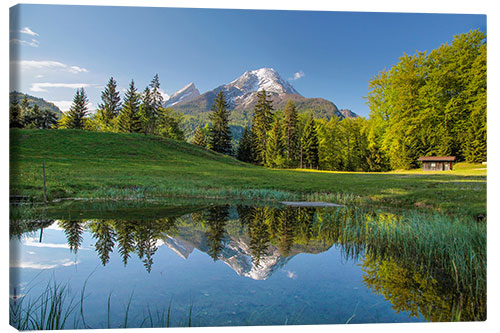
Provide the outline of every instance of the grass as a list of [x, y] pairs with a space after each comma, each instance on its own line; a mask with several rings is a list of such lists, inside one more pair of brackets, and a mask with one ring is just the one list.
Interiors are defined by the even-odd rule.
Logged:
[[[54, 279], [47, 283], [45, 288], [39, 296], [32, 298], [30, 288], [21, 296], [10, 300], [10, 324], [19, 331], [32, 330], [51, 330], [74, 329], [93, 329], [98, 327], [93, 327], [87, 324], [84, 313], [85, 285], [82, 287], [80, 300], [75, 302], [76, 294], [72, 293], [68, 284], [57, 283]], [[139, 327], [146, 327], [145, 323], [149, 322], [150, 327], [169, 327], [173, 326], [184, 327], [192, 327], [193, 305], [190, 304], [187, 322], [180, 321], [177, 325], [172, 325], [171, 318], [171, 314], [172, 302], [169, 302], [165, 318], [165, 307], [161, 312], [157, 310], [155, 317], [148, 306], [148, 314], [144, 314]], [[127, 328], [130, 326], [129, 317], [130, 308], [133, 297], [133, 292], [130, 296], [124, 310], [124, 318], [122, 323], [117, 326], [111, 325], [111, 292], [107, 299], [107, 326], [101, 328]], [[76, 311], [79, 306], [80, 311]]]
[[[397, 216], [392, 214], [371, 214], [358, 210], [338, 210], [335, 214], [327, 216], [322, 227], [327, 237], [336, 239], [341, 244], [345, 257], [369, 256], [379, 262], [392, 259], [399, 264], [425, 273], [443, 283], [449, 281], [446, 287], [457, 296], [453, 305], [455, 308], [450, 317], [442, 318], [443, 321], [460, 320], [460, 314], [465, 315], [465, 320], [486, 320], [486, 223], [482, 222], [477, 223], [463, 218], [445, 216], [441, 214], [422, 214], [413, 212]], [[389, 295], [400, 297], [405, 294], [393, 290]], [[375, 271], [379, 273], [384, 271], [380, 265]], [[388, 274], [389, 278], [394, 278], [395, 274]]]
[[381, 205], [407, 208], [416, 207], [450, 213], [474, 215], [486, 213], [486, 172], [483, 165], [457, 164], [454, 171], [439, 173], [427, 173], [417, 170], [399, 172], [375, 173], [335, 172], [310, 170], [277, 170], [250, 165], [187, 143], [136, 134], [95, 133], [76, 130], [27, 130], [11, 129], [10, 161], [11, 173], [10, 177], [11, 195], [25, 195], [36, 201], [43, 201], [42, 163], [46, 162], [47, 192], [49, 200], [62, 198], [115, 199], [139, 200], [177, 197], [242, 199], [275, 201], [286, 200], [315, 199], [347, 204]]

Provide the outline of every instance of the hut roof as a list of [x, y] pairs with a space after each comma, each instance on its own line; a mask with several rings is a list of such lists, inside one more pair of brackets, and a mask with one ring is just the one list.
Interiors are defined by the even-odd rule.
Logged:
[[455, 161], [456, 157], [454, 156], [423, 156], [419, 158], [418, 161], [425, 161], [440, 162], [444, 161], [448, 162], [452, 162]]

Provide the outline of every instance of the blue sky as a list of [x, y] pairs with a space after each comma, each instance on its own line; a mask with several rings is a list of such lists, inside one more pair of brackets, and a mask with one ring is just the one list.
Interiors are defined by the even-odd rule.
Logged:
[[321, 97], [332, 101], [340, 108], [347, 108], [365, 117], [370, 111], [363, 97], [367, 95], [369, 80], [380, 71], [395, 64], [403, 53], [431, 50], [446, 42], [451, 42], [453, 36], [474, 29], [486, 30], [486, 15], [478, 15], [286, 11], [219, 10], [123, 7], [63, 6], [49, 5], [21, 5], [11, 9], [10, 36], [12, 56], [11, 63], [19, 69], [17, 82], [11, 82], [11, 88], [54, 102], [64, 110], [68, 108], [77, 87], [84, 86], [93, 109], [99, 104], [101, 91], [111, 75], [117, 80], [120, 89], [126, 89], [133, 78], [141, 91], [149, 82], [155, 73], [159, 74], [162, 89], [168, 96], [192, 81], [202, 93], [233, 80], [246, 71], [264, 67], [273, 67], [305, 97]]

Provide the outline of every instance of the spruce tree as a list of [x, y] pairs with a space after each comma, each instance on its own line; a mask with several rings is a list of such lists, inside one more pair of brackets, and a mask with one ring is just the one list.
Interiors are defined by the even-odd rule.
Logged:
[[11, 99], [9, 109], [9, 127], [12, 128], [18, 128], [22, 127], [21, 114], [21, 109], [16, 95], [15, 93], [10, 95]]
[[102, 130], [112, 130], [112, 120], [118, 116], [120, 112], [121, 103], [119, 93], [117, 90], [117, 84], [113, 77], [111, 77], [108, 82], [104, 90], [101, 94], [101, 98], [102, 102], [98, 107], [96, 117]]
[[141, 103], [139, 113], [140, 116], [141, 130], [142, 133], [151, 135], [156, 133], [156, 120], [157, 120], [154, 116], [153, 103], [149, 87], [146, 87], [144, 91], [141, 95]]
[[287, 103], [283, 111], [284, 119], [284, 135], [286, 146], [286, 154], [287, 166], [291, 167], [296, 166], [299, 158], [300, 152], [299, 138], [298, 123], [298, 116], [295, 104], [291, 99]]
[[85, 117], [88, 111], [88, 106], [87, 108], [88, 101], [84, 88], [80, 88], [82, 89], [77, 89], [76, 93], [74, 97], [73, 102], [67, 114], [66, 125], [67, 128], [76, 129], [83, 129], [84, 127]]
[[257, 93], [257, 103], [254, 108], [254, 116], [252, 122], [253, 141], [252, 148], [254, 152], [255, 156], [255, 162], [259, 164], [265, 164], [265, 157], [267, 137], [267, 132], [271, 129], [273, 113], [272, 114], [273, 108], [271, 100], [267, 100], [267, 95], [265, 89]]
[[251, 131], [247, 125], [244, 129], [242, 137], [239, 143], [238, 149], [237, 152], [237, 159], [242, 161], [244, 162], [251, 163], [253, 162], [252, 155], [252, 150]]
[[57, 117], [56, 113], [52, 111], [47, 109], [42, 109], [44, 110], [41, 110], [38, 117], [37, 118], [37, 128], [43, 129], [47, 129], [52, 128], [57, 124]]
[[198, 126], [194, 135], [194, 137], [192, 143], [199, 146], [204, 147], [206, 147], [206, 144], [205, 135], [201, 127], [202, 126]]
[[210, 130], [208, 139], [211, 149], [217, 152], [225, 154], [230, 154], [232, 150], [231, 135], [229, 124], [229, 117], [228, 104], [225, 99], [222, 91], [220, 91], [215, 99], [211, 109], [212, 113], [208, 116], [211, 121]]
[[268, 136], [266, 150], [266, 156], [265, 165], [273, 168], [277, 167], [279, 168], [284, 166], [285, 162], [285, 144], [283, 140], [282, 134], [282, 130], [279, 118], [276, 116], [272, 130], [268, 132]]
[[319, 160], [318, 153], [318, 146], [319, 146], [317, 134], [315, 127], [315, 122], [312, 114], [309, 114], [304, 127], [301, 140], [302, 152], [302, 157], [303, 165], [310, 168], [317, 168]]
[[117, 120], [118, 130], [124, 133], [133, 133], [140, 132], [141, 127], [140, 125], [139, 110], [140, 100], [140, 96], [138, 93], [133, 80], [132, 80], [130, 84], [129, 89], [126, 91], [124, 100], [123, 107], [119, 115]]
[[185, 139], [184, 133], [181, 128], [180, 124], [182, 120], [182, 114], [176, 112], [171, 108], [166, 108], [160, 107], [158, 111], [159, 113], [157, 124], [157, 133], [162, 136], [168, 138], [176, 140], [184, 141]]
[[20, 117], [22, 123], [24, 118], [25, 114], [29, 112], [29, 108], [30, 108], [29, 102], [26, 95], [24, 95], [22, 102], [21, 100], [20, 109]]
[[38, 105], [34, 104], [34, 105], [30, 107], [24, 112], [23, 123], [23, 127], [26, 128], [33, 129], [38, 128], [37, 125], [37, 118], [39, 114], [40, 110]]
[[150, 94], [152, 110], [153, 117], [158, 117], [160, 112], [159, 110], [163, 105], [163, 97], [160, 90], [160, 83], [158, 74], [155, 74], [155, 75], [153, 79], [150, 84]]

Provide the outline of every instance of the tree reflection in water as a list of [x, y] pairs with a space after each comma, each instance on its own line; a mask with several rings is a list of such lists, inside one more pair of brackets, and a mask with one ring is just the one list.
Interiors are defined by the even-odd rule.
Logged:
[[[485, 257], [485, 242], [482, 227], [439, 220], [434, 221], [432, 216], [411, 217], [347, 208], [334, 209], [298, 207], [264, 207], [239, 205], [235, 207], [215, 206], [191, 214], [143, 220], [106, 219], [78, 220], [58, 220], [58, 226], [64, 230], [70, 250], [76, 253], [81, 246], [84, 231], [89, 232], [95, 240], [95, 249], [103, 266], [109, 263], [110, 255], [116, 248], [125, 266], [133, 253], [142, 261], [147, 272], [151, 272], [154, 255], [162, 241], [167, 237], [178, 238], [205, 252], [214, 260], [228, 260], [225, 252], [229, 248], [251, 258], [251, 263], [258, 268], [265, 257], [268, 265], [283, 265], [292, 257], [300, 253], [319, 253], [327, 250], [334, 245], [340, 246], [345, 260], [360, 259], [364, 274], [362, 282], [374, 292], [382, 295], [391, 302], [397, 312], [406, 312], [411, 316], [424, 316], [427, 321], [484, 320], [486, 316], [486, 292], [485, 261], [477, 263], [477, 257]], [[31, 232], [38, 227], [47, 227], [47, 222], [39, 224], [11, 221], [11, 236], [19, 237], [24, 232]], [[461, 251], [450, 250], [450, 244], [471, 244], [469, 249]], [[457, 271], [457, 263], [464, 265], [476, 265]], [[432, 234], [437, 234], [438, 241], [433, 242]], [[460, 272], [472, 272], [466, 276]]]

